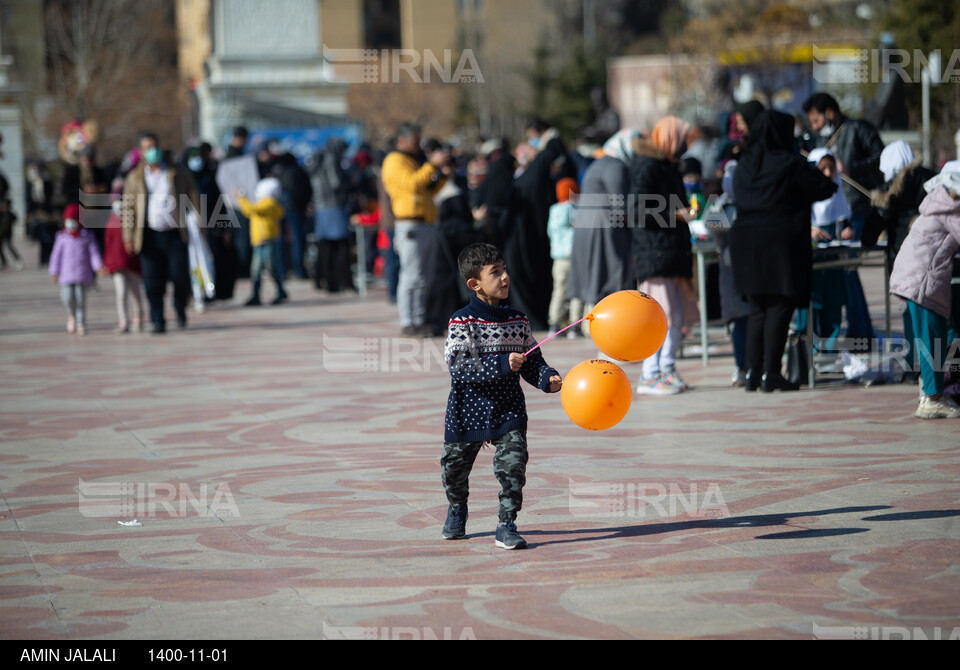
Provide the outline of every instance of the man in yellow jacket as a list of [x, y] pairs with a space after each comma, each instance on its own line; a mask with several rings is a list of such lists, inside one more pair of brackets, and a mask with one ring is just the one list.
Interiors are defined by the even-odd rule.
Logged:
[[416, 124], [406, 123], [400, 126], [397, 133], [396, 150], [384, 159], [382, 170], [383, 185], [390, 199], [395, 220], [394, 247], [400, 259], [400, 272], [397, 290], [397, 302], [403, 336], [426, 335], [426, 302], [432, 277], [437, 246], [435, 226], [436, 208], [433, 198], [452, 172], [449, 153], [440, 149], [433, 151], [422, 163], [420, 146], [421, 130]]
[[250, 235], [252, 250], [252, 258], [250, 271], [252, 283], [252, 295], [245, 306], [260, 306], [261, 273], [265, 269], [270, 273], [276, 285], [277, 295], [272, 304], [277, 305], [286, 301], [289, 297], [284, 289], [279, 259], [282, 252], [281, 241], [281, 223], [286, 212], [279, 201], [281, 197], [281, 184], [276, 178], [264, 178], [257, 183], [254, 202], [250, 202], [243, 194], [239, 194], [238, 201], [242, 214], [250, 220]]

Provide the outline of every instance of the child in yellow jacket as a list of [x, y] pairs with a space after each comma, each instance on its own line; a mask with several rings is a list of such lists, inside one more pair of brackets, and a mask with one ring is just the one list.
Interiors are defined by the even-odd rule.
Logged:
[[281, 195], [281, 185], [276, 178], [267, 178], [259, 181], [256, 187], [254, 202], [250, 202], [243, 194], [239, 194], [238, 201], [241, 211], [250, 221], [250, 234], [252, 250], [251, 277], [253, 284], [251, 298], [247, 301], [246, 306], [261, 306], [260, 295], [261, 273], [265, 269], [269, 272], [277, 286], [277, 295], [272, 304], [277, 305], [286, 301], [288, 296], [283, 286], [283, 279], [280, 273], [279, 255], [282, 251], [282, 232], [281, 223], [286, 211], [279, 202]]

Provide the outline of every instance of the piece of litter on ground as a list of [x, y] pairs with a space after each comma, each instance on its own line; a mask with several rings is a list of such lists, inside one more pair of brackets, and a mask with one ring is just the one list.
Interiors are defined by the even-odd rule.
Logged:
[[123, 526], [140, 526], [144, 525], [137, 520], [135, 518], [134, 520], [128, 521], [127, 522], [123, 521], [118, 521], [118, 525], [119, 524]]

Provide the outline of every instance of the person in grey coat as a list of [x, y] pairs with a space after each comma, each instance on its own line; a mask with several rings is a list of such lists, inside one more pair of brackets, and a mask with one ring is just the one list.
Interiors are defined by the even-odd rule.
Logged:
[[353, 289], [350, 259], [349, 212], [347, 211], [348, 185], [342, 162], [348, 147], [344, 140], [336, 136], [329, 139], [324, 149], [316, 154], [307, 164], [313, 191], [314, 219], [314, 233], [317, 246], [317, 269], [314, 281], [318, 290], [324, 284], [328, 293], [337, 293], [345, 289]]
[[922, 393], [915, 416], [922, 419], [945, 418], [960, 418], [960, 406], [943, 394], [945, 363], [958, 334], [951, 308], [952, 298], [951, 283], [955, 256], [960, 252], [960, 161], [951, 161], [944, 166], [940, 175], [924, 184], [928, 194], [919, 207], [920, 215], [913, 224], [897, 255], [890, 278], [890, 293], [905, 300], [914, 328], [913, 339], [910, 343], [920, 372]]
[[631, 232], [627, 224], [627, 202], [629, 187], [629, 165], [634, 155], [633, 140], [641, 136], [635, 129], [625, 129], [618, 132], [606, 142], [603, 148], [604, 155], [589, 166], [583, 178], [578, 208], [575, 216], [570, 275], [568, 282], [568, 298], [583, 301], [586, 314], [604, 297], [616, 292], [633, 288], [631, 265]]

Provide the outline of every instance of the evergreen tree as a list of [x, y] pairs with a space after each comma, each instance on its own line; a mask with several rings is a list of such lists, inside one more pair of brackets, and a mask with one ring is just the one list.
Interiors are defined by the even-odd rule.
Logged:
[[[950, 72], [960, 77], [960, 6], [955, 2], [944, 2], [940, 0], [894, 0], [879, 20], [880, 28], [893, 34], [896, 47], [906, 50], [910, 55], [911, 61], [905, 69], [912, 78], [914, 69], [912, 60], [916, 50], [928, 55], [935, 50], [940, 49], [942, 62], [941, 67], [947, 74], [945, 83], [931, 88], [931, 121], [934, 146], [953, 147], [953, 135], [960, 127], [960, 82], [950, 81]], [[911, 112], [911, 127], [919, 127], [921, 104], [921, 87], [917, 81], [907, 87], [908, 108]], [[936, 148], [931, 159], [936, 160]]]

